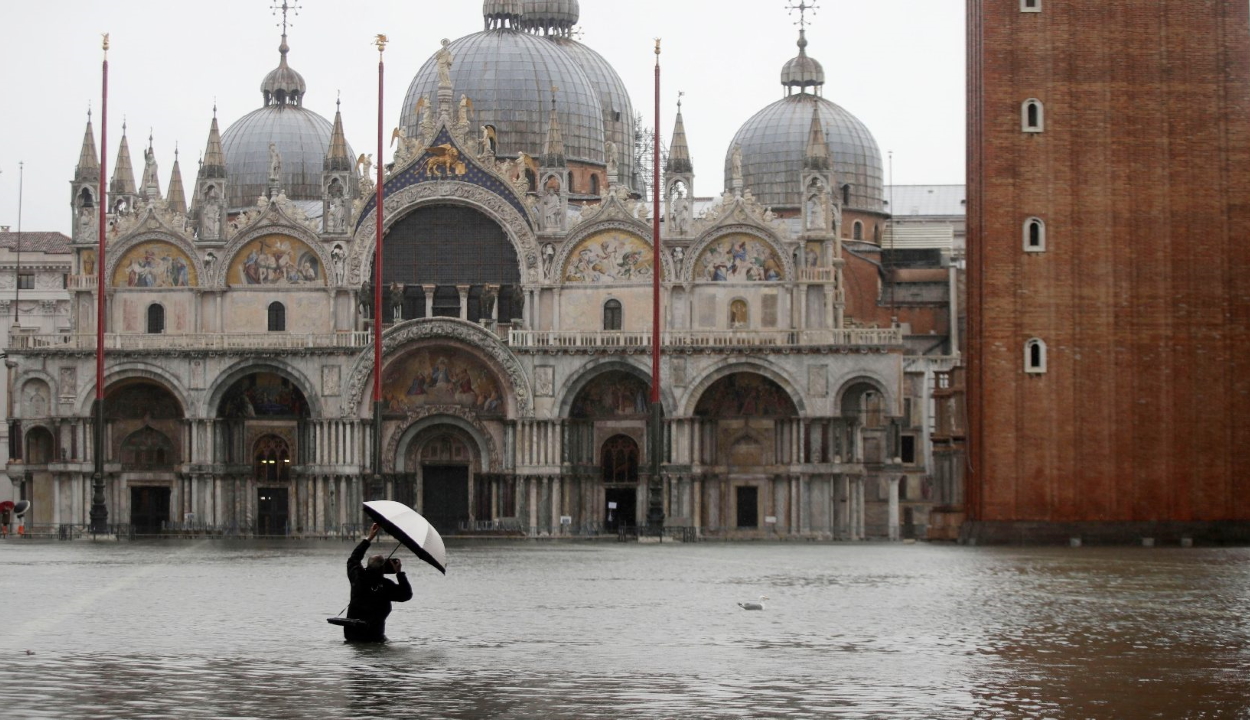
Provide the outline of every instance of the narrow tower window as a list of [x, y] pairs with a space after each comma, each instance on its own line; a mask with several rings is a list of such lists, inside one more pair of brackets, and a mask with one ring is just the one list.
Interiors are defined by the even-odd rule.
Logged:
[[1036, 217], [1031, 217], [1026, 220], [1024, 224], [1023, 243], [1023, 249], [1027, 252], [1042, 252], [1046, 250], [1046, 230], [1044, 221]]
[[854, 222], [853, 227], [852, 238], [855, 240], [863, 240], [863, 223], [858, 220]]
[[1030, 98], [1022, 104], [1022, 132], [1039, 133], [1044, 131], [1044, 109], [1040, 100]]
[[844, 207], [849, 207], [851, 202], [851, 184], [847, 184], [842, 186], [842, 203]]
[[623, 318], [622, 305], [620, 301], [613, 299], [608, 301], [604, 304], [603, 313], [603, 329], [609, 331], [618, 331], [622, 329], [622, 322]]
[[268, 332], [285, 332], [286, 328], [286, 317], [285, 308], [283, 304], [279, 302], [273, 302], [268, 307]]
[[147, 333], [152, 334], [160, 334], [164, 332], [165, 328], [165, 312], [163, 306], [154, 302], [153, 304], [148, 307], [147, 314]]
[[1041, 374], [1047, 372], [1047, 348], [1045, 342], [1038, 338], [1034, 338], [1025, 342], [1024, 351], [1025, 372], [1032, 374]]

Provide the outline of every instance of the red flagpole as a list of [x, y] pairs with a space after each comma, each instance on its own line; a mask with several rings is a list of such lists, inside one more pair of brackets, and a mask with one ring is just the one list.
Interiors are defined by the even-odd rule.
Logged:
[[653, 190], [654, 203], [653, 208], [653, 246], [654, 252], [653, 285], [652, 380], [650, 403], [659, 403], [661, 398], [660, 393], [661, 369], [660, 362], [662, 328], [661, 323], [661, 291], [662, 257], [660, 222], [661, 207], [660, 170], [660, 101], [661, 71], [659, 57], [661, 52], [658, 38], [655, 49], [656, 58], [655, 75], [655, 120]]
[[662, 331], [660, 282], [663, 270], [660, 228], [661, 201], [660, 174], [660, 87], [661, 73], [659, 56], [661, 52], [660, 40], [656, 38], [654, 155], [653, 161], [653, 299], [652, 352], [652, 381], [650, 397], [649, 444], [648, 452], [651, 468], [648, 490], [647, 526], [658, 534], [662, 533], [664, 518], [662, 465], [665, 442], [660, 388], [661, 382], [661, 369], [660, 360]]
[[106, 533], [108, 513], [104, 495], [104, 400], [105, 394], [104, 375], [106, 312], [106, 213], [108, 192], [106, 178], [107, 152], [108, 62], [109, 37], [106, 33], [103, 38], [101, 133], [98, 211], [98, 245], [95, 269], [97, 277], [96, 354], [96, 390], [94, 440], [94, 467], [92, 501], [89, 515], [91, 533], [96, 534]]
[[383, 312], [382, 300], [383, 254], [382, 244], [384, 187], [383, 183], [384, 117], [384, 65], [383, 54], [387, 41], [385, 35], [379, 34], [375, 40], [379, 51], [378, 86], [377, 166], [375, 206], [375, 262], [374, 285], [374, 373], [373, 399], [374, 403], [374, 456], [373, 468], [375, 476], [381, 474], [382, 396], [382, 334]]

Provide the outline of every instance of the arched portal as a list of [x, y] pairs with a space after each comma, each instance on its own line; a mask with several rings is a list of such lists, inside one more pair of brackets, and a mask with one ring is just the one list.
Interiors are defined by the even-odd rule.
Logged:
[[799, 416], [793, 400], [783, 388], [771, 379], [752, 372], [737, 372], [719, 379], [703, 392], [695, 409], [695, 415], [703, 419], [703, 463], [741, 468], [772, 465], [779, 461], [777, 451], [778, 424]]
[[286, 535], [294, 528], [299, 531], [301, 523], [295, 522], [297, 505], [296, 469], [307, 461], [306, 455], [312, 451], [307, 431], [310, 410], [307, 398], [299, 386], [289, 378], [272, 371], [264, 370], [240, 376], [222, 393], [217, 407], [219, 442], [225, 463], [250, 467], [245, 485], [238, 490], [243, 496], [236, 499], [242, 515], [238, 520], [254, 526], [257, 535]]
[[521, 266], [515, 249], [501, 226], [489, 217], [471, 208], [451, 205], [436, 205], [419, 208], [390, 227], [383, 248], [384, 322], [435, 316], [456, 316], [477, 323], [482, 317], [506, 322], [520, 317], [523, 303], [520, 292]]
[[289, 533], [291, 450], [288, 440], [277, 434], [266, 434], [256, 440], [252, 451], [254, 480], [257, 488], [257, 503], [256, 534], [261, 536], [284, 535]]
[[174, 470], [183, 460], [180, 449], [184, 447], [183, 409], [179, 401], [168, 388], [149, 379], [136, 378], [121, 381], [109, 387], [104, 399], [104, 414], [107, 427], [105, 436], [110, 438], [106, 458], [119, 461], [129, 489], [128, 507], [120, 513], [123, 523], [126, 517], [137, 534], [159, 534], [171, 518], [171, 500], [174, 483]]
[[408, 471], [395, 486], [395, 498], [420, 510], [436, 529], [445, 534], [457, 532], [472, 520], [491, 517], [491, 487], [485, 482], [476, 482], [482, 470], [482, 464], [476, 441], [464, 428], [448, 423], [435, 423], [416, 433], [404, 451], [404, 466]]

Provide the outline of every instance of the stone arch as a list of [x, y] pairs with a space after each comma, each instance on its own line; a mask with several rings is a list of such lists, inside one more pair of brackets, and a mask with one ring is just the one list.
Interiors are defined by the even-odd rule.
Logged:
[[[569, 235], [560, 245], [552, 265], [552, 281], [560, 285], [565, 285], [566, 267], [574, 251], [586, 240], [606, 231], [616, 231], [637, 236], [652, 251], [653, 263], [655, 254], [653, 246], [652, 229], [641, 221], [624, 219], [616, 219], [597, 222], [584, 228], [579, 226], [576, 232]], [[672, 261], [668, 253], [660, 252], [660, 258], [663, 269], [663, 279], [669, 281], [676, 277]]]
[[796, 277], [795, 263], [792, 255], [775, 236], [753, 225], [741, 224], [719, 226], [711, 232], [700, 237], [692, 246], [687, 255], [687, 261], [683, 267], [681, 280], [691, 282], [709, 281], [696, 276], [704, 253], [714, 244], [729, 236], [736, 235], [745, 235], [766, 245], [774, 254], [782, 269], [782, 277], [777, 281], [789, 281]]
[[[581, 366], [565, 385], [566, 389], [556, 405], [559, 417], [569, 418], [574, 402], [578, 395], [596, 378], [610, 371], [621, 371], [640, 379], [650, 387], [651, 377], [649, 365], [643, 366], [643, 360], [636, 360], [631, 357], [604, 357], [589, 362]], [[661, 400], [665, 408], [676, 408], [676, 402], [671, 389], [661, 384]], [[641, 358], [645, 357], [649, 363], [649, 356], [637, 356]]]
[[[534, 231], [532, 218], [523, 215], [508, 201], [498, 194], [476, 185], [455, 181], [437, 181], [411, 185], [388, 195], [384, 203], [383, 232], [387, 233], [395, 225], [416, 210], [426, 206], [447, 205], [466, 207], [482, 213], [500, 225], [513, 246], [522, 265], [520, 274], [522, 283], [532, 284], [540, 281], [540, 248]], [[376, 248], [374, 238], [377, 207], [359, 220], [348, 260], [348, 283], [359, 287], [366, 280], [365, 275], [372, 264]]]
[[250, 360], [240, 360], [221, 372], [204, 395], [204, 404], [200, 409], [201, 417], [214, 418], [223, 398], [236, 382], [249, 375], [256, 373], [269, 372], [279, 375], [297, 386], [308, 404], [309, 417], [318, 418], [324, 416], [320, 397], [313, 382], [298, 369], [289, 363], [275, 358], [268, 358], [262, 361]]
[[[509, 393], [505, 393], [505, 417], [533, 417], [533, 392], [529, 379], [517, 357], [492, 333], [479, 325], [453, 318], [424, 318], [403, 322], [383, 331], [383, 365], [411, 343], [427, 340], [441, 340], [458, 342], [477, 352], [481, 358], [491, 364], [499, 377], [511, 385]], [[350, 418], [360, 413], [373, 371], [373, 352], [363, 350], [357, 357], [349, 376], [342, 413], [343, 417]]]
[[23, 461], [30, 465], [42, 465], [57, 461], [54, 456], [56, 444], [54, 436], [51, 430], [47, 425], [41, 423], [33, 425], [26, 430], [22, 439]]
[[55, 394], [56, 384], [50, 375], [41, 371], [31, 370], [23, 373], [13, 385], [17, 390], [16, 418], [31, 419], [49, 417], [54, 414]]
[[491, 433], [477, 417], [461, 408], [453, 407], [433, 407], [422, 413], [411, 416], [405, 425], [392, 433], [385, 447], [383, 457], [383, 469], [387, 472], [412, 472], [405, 464], [405, 457], [409, 446], [420, 433], [443, 426], [450, 426], [467, 433], [474, 444], [480, 461], [482, 473], [499, 472], [504, 465]]
[[697, 406], [704, 393], [716, 382], [727, 376], [737, 373], [753, 373], [769, 379], [779, 385], [792, 401], [799, 417], [807, 416], [808, 412], [803, 394], [799, 389], [799, 385], [787, 375], [757, 360], [751, 359], [742, 360], [727, 358], [706, 371], [698, 381], [692, 384], [682, 402], [683, 416], [693, 416]]
[[[191, 411], [194, 406], [188, 393], [178, 378], [165, 368], [140, 361], [133, 361], [123, 363], [108, 369], [105, 376], [105, 395], [111, 387], [121, 382], [133, 379], [145, 379], [159, 385], [171, 393], [180, 405], [184, 417], [188, 418], [192, 417]], [[96, 392], [95, 379], [93, 375], [80, 391], [76, 404], [79, 413], [85, 416], [90, 415]]]
[[172, 246], [182, 252], [190, 262], [193, 275], [186, 287], [201, 287], [207, 284], [206, 271], [203, 263], [194, 245], [184, 237], [164, 231], [157, 230], [138, 233], [122, 240], [115, 245], [110, 245], [108, 249], [105, 268], [105, 276], [112, 286], [112, 279], [119, 265], [131, 251], [149, 242], [161, 242]]
[[847, 393], [859, 385], [868, 385], [882, 394], [887, 408], [895, 408], [897, 403], [897, 398], [891, 390], [891, 385], [876, 374], [869, 371], [862, 370], [849, 377], [840, 384], [834, 396], [834, 407], [831, 413], [835, 416], [844, 415]]

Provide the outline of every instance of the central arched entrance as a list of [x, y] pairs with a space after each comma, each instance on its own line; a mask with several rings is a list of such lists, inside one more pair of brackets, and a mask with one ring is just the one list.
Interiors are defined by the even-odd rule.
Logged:
[[[490, 518], [489, 492], [475, 481], [483, 468], [475, 439], [463, 428], [450, 424], [436, 423], [416, 433], [407, 446], [404, 459], [405, 474], [394, 490], [396, 499], [417, 508], [441, 534], [452, 534], [466, 530], [475, 518]], [[481, 507], [484, 498], [486, 507]]]

